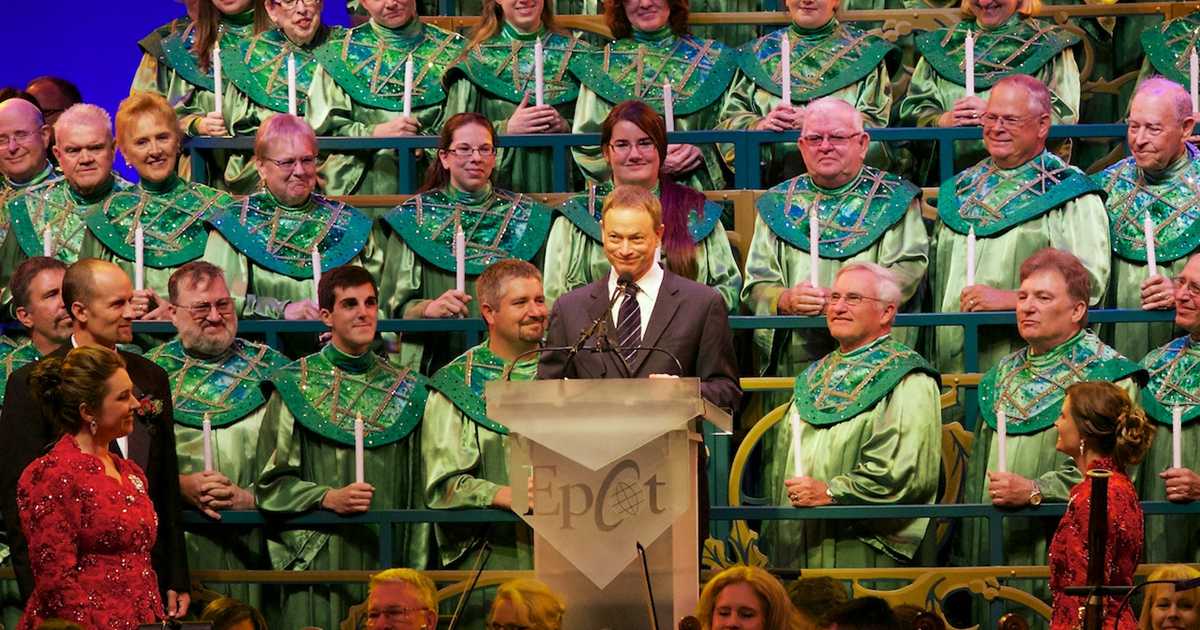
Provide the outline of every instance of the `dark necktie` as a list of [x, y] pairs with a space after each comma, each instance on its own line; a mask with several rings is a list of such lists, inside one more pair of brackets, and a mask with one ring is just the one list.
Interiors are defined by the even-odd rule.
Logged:
[[626, 349], [620, 351], [627, 362], [631, 362], [636, 354], [635, 346], [640, 345], [642, 335], [641, 326], [641, 312], [637, 297], [638, 286], [631, 282], [625, 289], [625, 296], [619, 310], [617, 327], [619, 346]]

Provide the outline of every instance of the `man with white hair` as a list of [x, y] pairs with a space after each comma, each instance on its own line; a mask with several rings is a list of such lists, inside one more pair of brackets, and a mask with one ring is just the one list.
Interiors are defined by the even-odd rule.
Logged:
[[85, 218], [91, 209], [117, 191], [128, 189], [132, 185], [112, 171], [115, 149], [111, 117], [102, 108], [91, 104], [75, 104], [61, 114], [54, 126], [56, 140], [53, 151], [63, 172], [63, 178], [50, 180], [25, 189], [11, 198], [6, 205], [12, 224], [0, 254], [4, 269], [12, 269], [20, 259], [47, 253], [68, 263], [77, 261], [86, 230]]
[[[1045, 149], [1052, 116], [1050, 92], [1042, 82], [1028, 75], [1014, 74], [997, 81], [991, 92], [982, 118], [984, 143], [990, 156], [943, 183], [939, 191], [932, 285], [936, 312], [1012, 311], [1017, 308], [1018, 262], [1047, 247], [1064, 250], [1080, 258], [1090, 277], [1090, 305], [1098, 304], [1108, 284], [1110, 261], [1108, 220], [1098, 186], [1081, 171]], [[980, 330], [978, 370], [986, 370], [1024, 343], [1011, 327]], [[937, 367], [944, 372], [959, 372], [965, 368], [963, 328], [950, 326], [937, 329]], [[967, 281], [969, 234], [975, 235], [973, 284]]]
[[[1139, 84], [1132, 101], [1128, 118], [1127, 142], [1132, 155], [1092, 177], [1107, 193], [1106, 204], [1113, 255], [1111, 292], [1107, 302], [1120, 309], [1169, 310], [1175, 306], [1172, 278], [1182, 271], [1188, 257], [1200, 244], [1200, 150], [1186, 143], [1196, 120], [1189, 94], [1184, 87], [1164, 77], [1152, 77]], [[1149, 324], [1119, 324], [1113, 327], [1112, 345], [1125, 356], [1137, 359], [1172, 339], [1173, 325], [1168, 322]], [[1144, 233], [1148, 219], [1158, 265], [1154, 270], [1148, 269], [1148, 244]]]
[[[787, 466], [768, 479], [772, 499], [798, 507], [828, 505], [933, 504], [938, 487], [941, 420], [938, 375], [921, 356], [889, 335], [903, 293], [895, 274], [878, 264], [857, 261], [840, 268], [827, 299], [826, 318], [838, 348], [808, 367], [796, 379], [792, 402], [781, 425], [781, 442], [789, 450], [781, 463]], [[774, 566], [812, 568], [896, 566], [907, 563], [923, 564], [930, 546], [923, 545], [929, 521], [925, 518], [866, 522], [850, 527], [834, 520], [772, 521], [764, 525], [763, 545]], [[799, 452], [800, 466], [791, 454]]]

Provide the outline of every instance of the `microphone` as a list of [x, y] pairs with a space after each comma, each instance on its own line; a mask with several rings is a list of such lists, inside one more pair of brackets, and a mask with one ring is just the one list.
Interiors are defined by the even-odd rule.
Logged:
[[683, 372], [682, 365], [678, 358], [671, 352], [663, 348], [656, 346], [644, 346], [639, 344], [635, 346], [620, 346], [610, 348], [621, 353], [632, 350], [636, 351], [645, 350], [653, 352], [660, 352], [667, 355], [675, 364], [681, 375]]
[[624, 294], [626, 287], [635, 280], [630, 272], [622, 272], [617, 279], [617, 291], [614, 291], [606, 308], [590, 325], [586, 330], [582, 332], [577, 342], [571, 347], [563, 369], [565, 373], [572, 364], [576, 356], [583, 348], [586, 341], [595, 335], [598, 329], [605, 324], [618, 298]]

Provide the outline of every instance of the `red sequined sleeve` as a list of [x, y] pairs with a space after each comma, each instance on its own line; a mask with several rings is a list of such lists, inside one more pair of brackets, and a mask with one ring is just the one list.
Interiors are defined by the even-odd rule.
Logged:
[[28, 541], [29, 557], [35, 584], [35, 595], [40, 601], [40, 612], [44, 615], [83, 623], [89, 620], [87, 614], [89, 595], [79, 584], [77, 541], [81, 501], [86, 500], [75, 480], [75, 474], [52, 455], [36, 461], [27, 468], [20, 478], [17, 498], [23, 531]]

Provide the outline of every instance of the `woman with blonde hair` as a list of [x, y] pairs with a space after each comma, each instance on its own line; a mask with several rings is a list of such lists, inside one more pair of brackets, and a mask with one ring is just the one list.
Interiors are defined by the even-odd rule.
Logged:
[[784, 586], [770, 573], [759, 567], [739, 565], [725, 569], [711, 578], [702, 590], [696, 613], [703, 630], [723, 630], [727, 628], [738, 628], [742, 630], [792, 630], [797, 627], [796, 615]]
[[[1148, 584], [1143, 593], [1143, 601], [1139, 624], [1140, 630], [1200, 630], [1200, 590], [1196, 589], [1177, 591], [1172, 584]], [[1186, 565], [1168, 565], [1158, 569], [1148, 576], [1147, 581], [1152, 582], [1160, 580], [1183, 580], [1200, 578], [1200, 570]]]
[[542, 582], [534, 579], [515, 579], [501, 585], [497, 591], [488, 616], [488, 628], [522, 627], [531, 630], [562, 630], [562, 621], [566, 606], [563, 598]]
[[[1055, 427], [1058, 432], [1056, 450], [1072, 457], [1078, 469], [1086, 473], [1085, 479], [1071, 489], [1068, 507], [1049, 546], [1050, 588], [1053, 597], [1052, 630], [1073, 630], [1083, 624], [1084, 597], [1064, 594], [1063, 588], [1087, 584], [1091, 550], [1089, 535], [1093, 488], [1098, 479], [1106, 480], [1106, 531], [1102, 583], [1110, 586], [1131, 585], [1144, 542], [1143, 515], [1136, 491], [1126, 472], [1141, 461], [1151, 445], [1155, 431], [1142, 410], [1133, 403], [1126, 391], [1107, 381], [1086, 381], [1069, 386]], [[1106, 629], [1133, 630], [1137, 626], [1131, 610], [1116, 619], [1120, 598], [1107, 598], [1100, 613]]]

